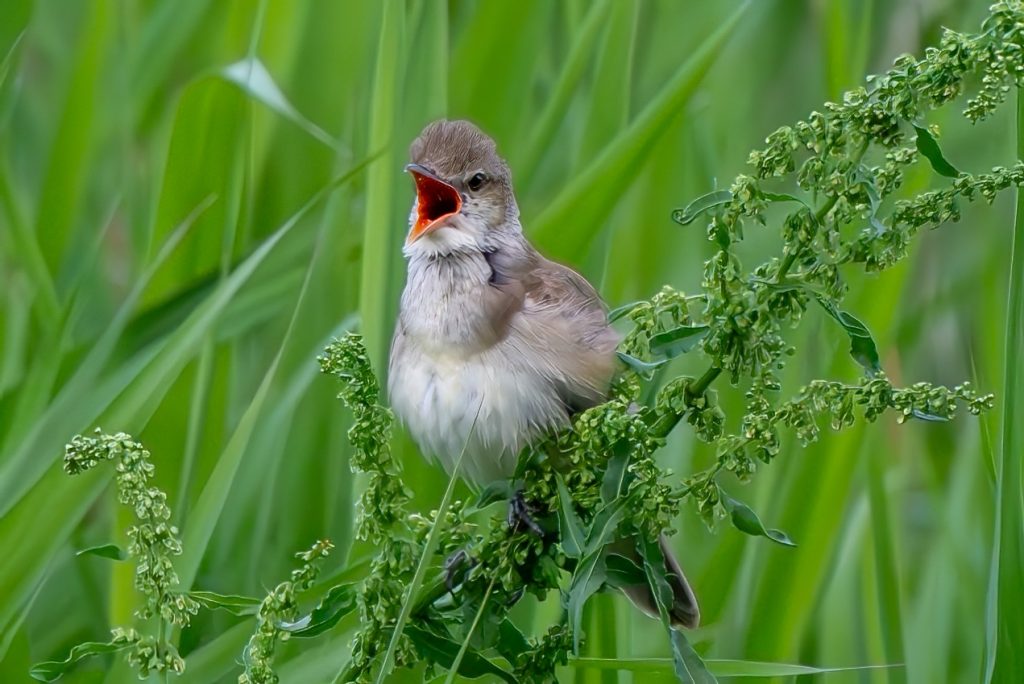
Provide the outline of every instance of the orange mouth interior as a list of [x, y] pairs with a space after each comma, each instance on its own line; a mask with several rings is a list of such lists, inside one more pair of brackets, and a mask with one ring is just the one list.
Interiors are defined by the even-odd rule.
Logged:
[[462, 202], [459, 192], [451, 185], [432, 176], [413, 171], [417, 192], [417, 218], [409, 236], [410, 243], [439, 226], [442, 220], [459, 212]]

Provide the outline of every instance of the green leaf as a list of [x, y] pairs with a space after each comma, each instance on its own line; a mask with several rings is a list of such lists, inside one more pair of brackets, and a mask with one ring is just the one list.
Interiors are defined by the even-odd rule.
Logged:
[[673, 358], [681, 354], [691, 351], [709, 333], [709, 326], [699, 325], [695, 326], [680, 326], [670, 330], [653, 335], [650, 339], [650, 350], [652, 354], [663, 356], [667, 358]]
[[191, 591], [188, 595], [205, 608], [211, 610], [224, 610], [237, 616], [257, 615], [262, 600], [252, 597], [237, 595], [228, 595], [207, 591]]
[[[405, 633], [411, 640], [422, 657], [448, 668], [453, 664], [460, 651], [461, 644], [447, 637], [439, 635], [415, 625], [410, 624], [405, 627]], [[517, 684], [517, 678], [475, 651], [470, 650], [464, 654], [458, 668], [458, 674], [470, 678], [489, 676], [495, 676], [510, 684]]]
[[[1003, 355], [1003, 393], [1001, 424], [1001, 442], [995, 462], [994, 540], [992, 545], [986, 613], [985, 683], [1024, 681], [1024, 612], [1020, 608], [1024, 603], [1024, 457], [1024, 425], [1020, 422], [1024, 411], [1024, 365], [1020, 358], [1020, 351], [1024, 346], [1024, 192], [1017, 191], [1006, 308]], [[1024, 96], [1018, 90], [1016, 115], [1017, 159], [1024, 159]]]
[[605, 558], [606, 572], [606, 580], [609, 585], [618, 588], [633, 587], [646, 584], [647, 578], [643, 569], [633, 560], [617, 553], [608, 553]]
[[506, 617], [499, 623], [497, 640], [495, 646], [499, 653], [510, 662], [515, 662], [516, 657], [530, 650], [530, 643], [522, 632], [510, 619]]
[[602, 479], [601, 490], [601, 498], [603, 503], [608, 504], [617, 499], [624, 490], [624, 486], [629, 476], [628, 468], [631, 452], [628, 448], [623, 448], [617, 445], [616, 451], [609, 459]]
[[48, 661], [39, 663], [33, 666], [28, 674], [37, 680], [47, 682], [55, 681], [65, 674], [72, 666], [82, 659], [94, 656], [117, 652], [128, 647], [129, 643], [97, 642], [86, 642], [77, 645], [71, 649], [67, 658], [62, 661]]
[[583, 608], [591, 596], [600, 590], [606, 579], [604, 557], [603, 551], [599, 550], [584, 557], [575, 570], [568, 592], [567, 608], [569, 625], [573, 636], [573, 653], [578, 655], [582, 636], [582, 624]]
[[911, 416], [920, 420], [931, 422], [949, 422], [948, 418], [916, 409], [911, 410]]
[[819, 303], [846, 331], [851, 340], [850, 354], [870, 375], [882, 371], [876, 346], [870, 332], [864, 323], [848, 312], [839, 310], [835, 304], [822, 297], [816, 297]]
[[667, 577], [666, 562], [659, 543], [640, 539], [638, 544], [644, 563], [644, 569], [649, 587], [657, 605], [662, 624], [669, 638], [672, 649], [674, 670], [679, 681], [688, 684], [713, 684], [716, 680], [708, 671], [700, 657], [693, 649], [681, 631], [674, 630], [670, 623], [668, 606], [673, 602], [673, 592]]
[[652, 362], [646, 362], [629, 355], [622, 352], [616, 352], [618, 358], [632, 370], [645, 379], [651, 379], [655, 370], [659, 367], [667, 363], [667, 358]]
[[720, 23], [700, 44], [690, 51], [687, 59], [631, 122], [628, 128], [610, 142], [594, 161], [572, 179], [571, 183], [549, 203], [543, 213], [533, 222], [534, 232], [539, 245], [547, 250], [552, 258], [579, 254], [593, 237], [593, 227], [602, 224], [631, 181], [636, 178], [651, 149], [683, 109], [697, 89], [750, 4], [746, 1]]
[[293, 623], [283, 623], [278, 626], [283, 630], [289, 632], [291, 637], [298, 638], [310, 638], [318, 636], [334, 627], [341, 619], [356, 607], [356, 589], [354, 584], [348, 583], [332, 587], [312, 612], [308, 615]]
[[560, 507], [558, 515], [561, 545], [567, 556], [571, 558], [580, 558], [586, 545], [586, 541], [581, 522], [575, 511], [574, 504], [561, 476], [556, 474], [556, 480], [559, 496]]
[[316, 139], [333, 149], [338, 144], [330, 135], [299, 112], [286, 97], [262, 62], [256, 57], [241, 60], [226, 67], [220, 72], [223, 78], [240, 87], [243, 91], [293, 123]]
[[625, 504], [624, 499], [617, 499], [602, 507], [595, 515], [588, 530], [584, 550], [585, 555], [599, 552], [605, 545], [611, 542], [625, 513], [624, 508]]
[[76, 552], [76, 556], [92, 555], [116, 561], [123, 561], [128, 557], [126, 552], [117, 545], [112, 543], [94, 546], [82, 549]]
[[647, 302], [641, 301], [635, 301], [617, 307], [611, 310], [608, 314], [608, 321], [613, 322], [627, 315], [639, 306]]
[[731, 497], [720, 489], [720, 495], [723, 505], [730, 514], [731, 522], [738, 530], [753, 536], [763, 536], [782, 545], [794, 547], [797, 545], [785, 533], [779, 530], [766, 528], [757, 515], [749, 506]]
[[486, 486], [480, 493], [476, 501], [473, 505], [474, 510], [482, 510], [497, 502], [510, 500], [515, 493], [515, 489], [511, 481], [503, 479], [492, 483]]
[[770, 202], [793, 202], [801, 204], [809, 210], [813, 212], [812, 207], [804, 200], [794, 195], [786, 193], [762, 192], [759, 196]]
[[914, 124], [913, 127], [916, 133], [916, 147], [923, 156], [927, 158], [935, 172], [945, 177], [956, 178], [962, 174], [944, 156], [935, 138], [927, 128]]
[[728, 190], [717, 190], [708, 193], [697, 198], [688, 204], [685, 208], [677, 209], [672, 212], [672, 220], [682, 225], [687, 225], [703, 214], [716, 208], [732, 202], [733, 194]]

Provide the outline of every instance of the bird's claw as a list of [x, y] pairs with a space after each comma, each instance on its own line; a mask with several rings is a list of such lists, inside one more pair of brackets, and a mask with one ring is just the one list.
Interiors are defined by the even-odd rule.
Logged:
[[533, 518], [528, 504], [525, 499], [521, 490], [516, 492], [510, 500], [507, 518], [507, 522], [510, 528], [514, 530], [524, 527], [534, 534], [540, 537], [544, 536], [544, 531]]

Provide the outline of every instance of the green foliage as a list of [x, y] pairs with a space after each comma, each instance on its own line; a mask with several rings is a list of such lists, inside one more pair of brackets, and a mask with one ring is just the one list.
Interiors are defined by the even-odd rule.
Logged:
[[239, 684], [275, 684], [280, 680], [272, 669], [272, 661], [278, 641], [289, 637], [292, 631], [285, 626], [295, 621], [299, 612], [297, 594], [311, 589], [318, 574], [318, 561], [327, 556], [333, 545], [328, 541], [318, 541], [308, 550], [295, 555], [303, 563], [299, 568], [292, 571], [290, 579], [279, 584], [261, 602], [257, 615], [257, 629], [246, 646], [242, 656], [246, 671], [238, 678]]
[[[263, 595], [294, 568], [288, 551], [328, 536], [338, 544], [313, 587], [294, 596], [304, 615], [277, 625], [272, 671], [286, 684], [343, 680], [363, 611], [381, 607], [365, 677], [404, 682], [463, 677], [590, 684], [668, 678], [696, 652], [716, 677], [826, 677], [835, 682], [1020, 681], [1021, 577], [1019, 313], [1021, 260], [1011, 256], [1009, 191], [1022, 180], [1007, 106], [1019, 74], [1019, 3], [1000, 3], [977, 35], [942, 34], [940, 27], [975, 27], [989, 12], [974, 0], [648, 3], [634, 1], [305, 3], [266, 0], [70, 3], [55, 0], [8, 0], [0, 11], [0, 548], [0, 681], [22, 682], [35, 659], [38, 678], [118, 684], [139, 680], [120, 650], [153, 660], [167, 641], [181, 655], [186, 671], [149, 679], [220, 684], [237, 680]], [[626, 367], [612, 404], [587, 416], [594, 450], [633, 430], [597, 460], [569, 435], [524, 461], [520, 477], [538, 478], [532, 504], [547, 538], [510, 531], [497, 504], [516, 489], [512, 482], [473, 498], [422, 457], [399, 429], [386, 433], [390, 474], [374, 490], [382, 508], [389, 481], [405, 483], [380, 547], [357, 538], [360, 499], [374, 474], [351, 475], [350, 412], [340, 412], [311, 360], [327, 341], [358, 324], [379, 371], [405, 272], [398, 249], [412, 192], [402, 169], [406, 145], [428, 120], [469, 117], [494, 136], [511, 165], [526, 230], [542, 251], [579, 269], [614, 307], [622, 331], [645, 326], [620, 353]], [[166, 492], [185, 549], [171, 561], [181, 583], [167, 589], [200, 603], [186, 628], [134, 617], [148, 602], [137, 590], [126, 530], [141, 523], [106, 495], [111, 472], [101, 467], [68, 478], [57, 465], [68, 436], [114, 424], [153, 448], [150, 487]], [[638, 541], [665, 521], [679, 531], [670, 539], [701, 601], [703, 627], [677, 642], [615, 594], [582, 601], [600, 576], [599, 591], [648, 581]], [[800, 119], [833, 147], [808, 150], [795, 123], [791, 173], [765, 178], [749, 166], [740, 185], [723, 182], [779, 123]], [[758, 387], [748, 359], [777, 350], [761, 311], [798, 307], [782, 324], [777, 389]], [[703, 262], [728, 250], [736, 282], [720, 267], [735, 314], [702, 286]], [[737, 199], [759, 208], [767, 230], [746, 214], [704, 243], [696, 223], [726, 223]], [[850, 104], [840, 94], [901, 51], [895, 80], [872, 79]], [[443, 584], [443, 562], [461, 549], [476, 555], [454, 569], [454, 595]], [[990, 389], [1000, 410], [975, 420], [936, 421], [986, 406]], [[611, 523], [618, 540], [599, 554], [583, 552]], [[852, 119], [868, 113], [871, 142], [861, 153]], [[581, 630], [572, 629], [566, 608], [573, 585]], [[793, 550], [759, 537], [764, 530], [799, 542]], [[387, 573], [382, 560], [402, 548], [401, 572]], [[558, 536], [567, 520], [578, 528], [576, 549]], [[795, 663], [907, 665], [832, 669]], [[382, 666], [390, 648], [414, 667]], [[669, 209], [698, 197], [673, 215], [690, 226], [673, 229]], [[836, 101], [805, 118], [809, 104]], [[963, 228], [930, 230], [953, 219]]]

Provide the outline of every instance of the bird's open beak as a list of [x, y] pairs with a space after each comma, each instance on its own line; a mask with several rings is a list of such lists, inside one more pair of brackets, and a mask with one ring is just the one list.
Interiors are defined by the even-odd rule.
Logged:
[[404, 168], [414, 177], [417, 193], [417, 218], [407, 237], [407, 244], [411, 244], [420, 238], [440, 227], [446, 219], [458, 213], [462, 205], [462, 198], [457, 189], [450, 184], [440, 179], [422, 165], [410, 164]]

